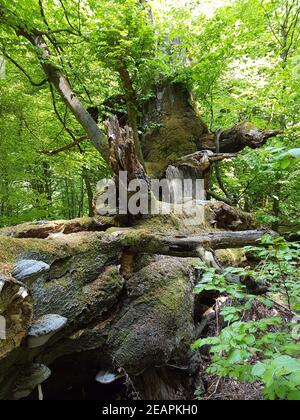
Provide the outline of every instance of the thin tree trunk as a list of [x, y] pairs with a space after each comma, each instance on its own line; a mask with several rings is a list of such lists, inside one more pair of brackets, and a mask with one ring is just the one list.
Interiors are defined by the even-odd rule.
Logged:
[[82, 171], [82, 173], [80, 183], [80, 197], [78, 209], [78, 217], [80, 218], [82, 216], [84, 207], [84, 176]]
[[89, 216], [92, 217], [94, 216], [94, 212], [93, 201], [94, 196], [90, 180], [88, 174], [87, 169], [85, 168], [83, 168], [83, 177], [85, 184], [87, 193], [88, 201], [89, 212]]

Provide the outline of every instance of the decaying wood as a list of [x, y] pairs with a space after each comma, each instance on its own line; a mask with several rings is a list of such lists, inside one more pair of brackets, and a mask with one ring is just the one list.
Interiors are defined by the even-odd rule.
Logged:
[[[119, 192], [120, 186], [124, 191], [128, 191], [128, 188], [130, 181], [135, 180], [145, 181], [150, 187], [150, 180], [138, 158], [134, 141], [133, 132], [131, 128], [127, 126], [124, 129], [120, 127], [119, 121], [116, 116], [112, 116], [106, 124], [108, 129], [109, 154], [111, 167], [114, 175], [114, 179], [117, 190], [117, 196], [119, 196], [120, 190]], [[123, 224], [131, 224], [136, 218], [131, 215], [128, 210], [126, 215], [117, 215], [116, 220]], [[126, 172], [126, 185], [123, 185], [123, 180], [120, 176], [121, 172]], [[127, 201], [129, 201], [133, 193], [127, 193]]]
[[149, 181], [144, 169], [138, 158], [135, 148], [133, 133], [130, 127], [126, 126], [124, 130], [121, 128], [117, 117], [114, 116], [110, 118], [108, 124], [108, 135], [109, 147], [110, 161], [113, 172], [116, 177], [119, 177], [119, 171], [127, 171], [128, 177], [128, 181], [135, 179], [141, 179]]
[[221, 232], [203, 233], [202, 235], [186, 237], [166, 237], [162, 235], [144, 234], [137, 235], [133, 242], [130, 233], [125, 233], [120, 239], [123, 245], [129, 244], [127, 246], [137, 253], [143, 252], [144, 253], [184, 257], [199, 257], [199, 248], [214, 249], [242, 248], [245, 246], [260, 246], [260, 241], [263, 236], [267, 234], [274, 236], [278, 235], [274, 232], [266, 229], [264, 230], [258, 230], [234, 232], [229, 231]]
[[[194, 306], [194, 286], [196, 281], [189, 258], [175, 258], [167, 256], [200, 257], [203, 249], [215, 249], [248, 245], [259, 245], [258, 241], [266, 231], [224, 232], [205, 233], [188, 237], [179, 237], [154, 234], [152, 229], [145, 229], [142, 224], [141, 229], [127, 229], [110, 233], [84, 232], [67, 235], [63, 233], [40, 241], [1, 236], [1, 244], [12, 249], [13, 254], [5, 265], [10, 274], [15, 262], [22, 258], [35, 258], [40, 261], [45, 261], [50, 267], [49, 271], [37, 279], [30, 281], [30, 295], [26, 296], [26, 289], [19, 291], [19, 284], [10, 279], [4, 283], [18, 286], [16, 290], [22, 302], [8, 300], [5, 285], [0, 296], [1, 305], [8, 302], [7, 312], [16, 321], [16, 309], [28, 304], [28, 316], [21, 315], [21, 339], [25, 338], [31, 322], [30, 316], [34, 304], [36, 318], [53, 312], [68, 318], [68, 326], [52, 337], [48, 344], [34, 351], [19, 343], [13, 342], [7, 358], [3, 349], [4, 358], [0, 363], [0, 372], [10, 377], [13, 373], [17, 375], [38, 358], [51, 368], [56, 360], [68, 361], [68, 365], [62, 364], [65, 374], [63, 378], [53, 370], [53, 389], [63, 392], [66, 382], [74, 384], [79, 380], [81, 385], [89, 383], [95, 374], [93, 366], [111, 370], [124, 368], [132, 380], [137, 391], [144, 399], [187, 399], [192, 390], [196, 369], [192, 363], [189, 345], [195, 337]], [[13, 385], [0, 375], [0, 400], [9, 398]], [[80, 365], [87, 376], [71, 375]], [[169, 368], [170, 365], [187, 366], [189, 372], [176, 368]], [[47, 385], [43, 389], [46, 400], [49, 393]], [[150, 374], [155, 387], [146, 380]], [[16, 363], [20, 369], [16, 371]]]
[[83, 232], [104, 231], [113, 225], [108, 221], [103, 224], [93, 218], [87, 217], [78, 219], [57, 221], [38, 221], [0, 229], [0, 235], [15, 238], [28, 238], [45, 239], [58, 234], [66, 235], [79, 232]]
[[[220, 133], [220, 139], [219, 143], [220, 149], [220, 153], [238, 153], [246, 147], [254, 149], [261, 147], [271, 138], [276, 137], [283, 132], [280, 130], [264, 130], [256, 127], [248, 122], [244, 121], [236, 125], [229, 129], [225, 130]], [[214, 134], [209, 134], [204, 136], [200, 139], [201, 149], [206, 150], [216, 151], [216, 143]]]
[[266, 230], [252, 230], [254, 231], [231, 232], [207, 233], [200, 236], [185, 238], [171, 238], [163, 240], [163, 244], [166, 244], [169, 248], [171, 254], [183, 253], [187, 252], [189, 255], [190, 251], [194, 256], [198, 256], [198, 250], [199, 246], [214, 249], [241, 248], [245, 246], [259, 246], [260, 240], [265, 234], [276, 235], [274, 232]]
[[26, 336], [28, 327], [32, 321], [33, 310], [32, 309], [32, 298], [28, 287], [22, 283], [10, 277], [5, 276], [0, 273], [0, 353], [0, 359], [2, 359], [15, 348], [21, 345], [22, 341]]
[[206, 170], [209, 166], [216, 162], [222, 161], [228, 159], [236, 158], [238, 154], [234, 153], [214, 153], [209, 150], [204, 150], [179, 158], [173, 165], [178, 167], [185, 166], [189, 166], [202, 171]]
[[209, 308], [203, 315], [201, 321], [196, 327], [196, 329], [195, 336], [199, 338], [200, 337], [207, 326], [208, 324], [216, 318], [216, 310], [213, 308]]
[[172, 166], [176, 167], [184, 172], [188, 168], [195, 170], [199, 179], [204, 179], [205, 190], [208, 191], [213, 168], [213, 165], [217, 162], [219, 162], [227, 159], [231, 159], [237, 157], [237, 154], [233, 153], [214, 153], [210, 150], [204, 150], [182, 157], [174, 162]]

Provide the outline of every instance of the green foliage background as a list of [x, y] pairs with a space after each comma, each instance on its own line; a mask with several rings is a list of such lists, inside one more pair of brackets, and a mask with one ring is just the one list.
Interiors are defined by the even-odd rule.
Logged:
[[[213, 131], [246, 119], [261, 127], [284, 128], [284, 134], [259, 151], [246, 151], [236, 160], [222, 165], [222, 174], [226, 188], [237, 205], [250, 212], [256, 212], [261, 221], [282, 229], [295, 232], [299, 231], [298, 208], [300, 199], [299, 176], [299, 109], [300, 83], [299, 23], [294, 8], [289, 17], [289, 23], [296, 25], [288, 34], [288, 52], [282, 42], [282, 27], [288, 5], [295, 3], [291, 0], [231, 0], [207, 15], [203, 14], [204, 1], [189, 1], [186, 8], [179, 2], [150, 1], [141, 5], [139, 0], [71, 0], [57, 1], [1, 0], [1, 4], [16, 14], [15, 20], [22, 20], [28, 28], [35, 28], [46, 33], [52, 31], [50, 46], [53, 61], [67, 75], [75, 92], [86, 106], [98, 106], [104, 117], [105, 110], [102, 104], [113, 95], [125, 94], [118, 71], [121, 62], [125, 63], [133, 82], [138, 104], [153, 94], [153, 86], [163, 78], [183, 82], [193, 90], [203, 117]], [[87, 141], [77, 147], [51, 157], [42, 152], [54, 150], [73, 141], [54, 111], [49, 85], [33, 86], [28, 78], [39, 84], [44, 78], [34, 48], [7, 25], [0, 24], [0, 54], [6, 54], [21, 66], [27, 75], [6, 58], [6, 77], [0, 80], [0, 226], [36, 219], [68, 218], [85, 215], [89, 211], [86, 180], [95, 191], [96, 182], [108, 174], [103, 160]], [[77, 137], [84, 134], [55, 92], [56, 107], [67, 128]], [[216, 181], [213, 188], [217, 193], [222, 194]], [[152, 19], [148, 15], [152, 7]]]

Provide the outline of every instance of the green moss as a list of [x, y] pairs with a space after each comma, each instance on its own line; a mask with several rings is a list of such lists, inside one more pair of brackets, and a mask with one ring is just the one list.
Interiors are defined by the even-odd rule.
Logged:
[[146, 108], [149, 112], [150, 126], [155, 126], [156, 128], [149, 131], [145, 135], [142, 143], [145, 159], [150, 167], [153, 171], [152, 175], [158, 176], [162, 174], [167, 165], [173, 162], [182, 156], [195, 152], [199, 149], [199, 140], [203, 134], [208, 133], [208, 128], [200, 117], [190, 92], [182, 83], [177, 83], [173, 84], [167, 81], [161, 88], [162, 97], [158, 103], [157, 98], [150, 100]]
[[79, 292], [78, 298], [80, 302], [84, 303], [84, 302], [90, 305], [94, 304], [101, 307], [101, 311], [108, 310], [111, 305], [117, 298], [123, 289], [124, 285], [124, 280], [119, 271], [118, 267], [114, 266], [111, 266], [106, 268], [104, 272], [95, 280], [87, 285], [81, 290]]
[[5, 236], [20, 238], [28, 237], [45, 238], [48, 234], [58, 232], [63, 230], [66, 233], [78, 232], [83, 231], [92, 231], [96, 230], [96, 225], [94, 219], [90, 217], [84, 217], [71, 220], [58, 220], [46, 222], [42, 224], [37, 222], [37, 223], [30, 222], [14, 226], [7, 227], [0, 229], [0, 235]]
[[156, 215], [150, 216], [144, 219], [139, 223], [138, 228], [143, 228], [141, 229], [146, 230], [150, 233], [161, 233], [165, 234], [167, 233], [178, 232], [180, 229], [180, 218], [177, 216], [172, 214], [168, 215], [158, 214], [160, 215]]
[[186, 280], [182, 271], [178, 271], [176, 276], [169, 278], [170, 284], [162, 290], [161, 289], [157, 295], [157, 302], [158, 310], [164, 312], [166, 311], [175, 313], [181, 310], [182, 308], [181, 306], [184, 299], [186, 284]]
[[18, 255], [23, 254], [29, 251], [35, 250], [44, 254], [55, 254], [59, 251], [59, 247], [52, 241], [43, 241], [36, 239], [17, 239], [9, 237], [0, 236], [0, 272], [7, 274], [11, 271], [12, 267], [18, 256]]
[[113, 266], [107, 269], [104, 275], [104, 288], [105, 292], [109, 295], [121, 290], [123, 288], [124, 284], [124, 280], [121, 275], [118, 268], [119, 267]]
[[188, 352], [193, 333], [193, 314], [194, 310], [193, 303], [192, 285], [190, 281], [186, 261], [174, 258], [163, 258], [150, 264], [128, 279], [126, 283], [128, 294], [130, 300], [128, 309], [110, 331], [108, 339], [108, 344], [111, 349], [116, 366], [123, 366], [129, 373], [136, 374], [142, 370], [157, 365], [162, 365], [170, 360], [174, 352], [179, 355]]
[[237, 266], [242, 263], [245, 258], [245, 251], [242, 247], [242, 249], [228, 249], [216, 250], [215, 252], [218, 259], [222, 265], [227, 266]]

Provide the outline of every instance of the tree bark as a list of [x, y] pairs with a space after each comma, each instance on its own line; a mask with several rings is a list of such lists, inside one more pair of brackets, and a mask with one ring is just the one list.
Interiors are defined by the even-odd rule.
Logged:
[[1, 359], [10, 353], [15, 347], [20, 346], [27, 333], [28, 326], [31, 324], [33, 315], [32, 304], [32, 297], [28, 287], [22, 283], [15, 280], [0, 273], [0, 359]]
[[107, 139], [104, 133], [99, 128], [97, 124], [73, 91], [68, 80], [64, 74], [50, 62], [51, 53], [49, 48], [43, 37], [40, 35], [35, 34], [33, 35], [26, 32], [22, 28], [18, 33], [26, 38], [41, 51], [41, 65], [50, 82], [54, 85], [61, 97], [85, 131], [95, 148], [107, 159]]
[[205, 190], [208, 191], [212, 174], [213, 167], [215, 163], [228, 159], [231, 159], [237, 157], [237, 154], [223, 153], [214, 153], [209, 150], [203, 150], [181, 158], [176, 161], [172, 166], [174, 166], [184, 171], [185, 168], [191, 168], [195, 170], [199, 179], [204, 179]]
[[128, 119], [128, 123], [131, 128], [133, 132], [133, 136], [136, 153], [140, 162], [144, 165], [144, 160], [140, 142], [139, 138], [138, 127], [138, 120], [137, 122], [138, 117], [137, 102], [136, 94], [131, 77], [127, 69], [125, 64], [122, 62], [120, 65], [119, 72], [125, 93], [126, 100], [127, 106]]
[[[116, 116], [110, 118], [108, 125], [108, 136], [110, 160], [112, 170], [114, 175], [114, 179], [117, 190], [118, 205], [119, 213], [116, 218], [122, 224], [132, 224], [137, 217], [132, 216], [128, 210], [128, 202], [131, 196], [128, 192], [128, 187], [131, 180], [144, 180], [150, 186], [150, 181], [142, 165], [139, 160], [134, 143], [133, 132], [131, 128], [127, 126], [123, 130], [120, 126]], [[120, 202], [120, 194], [124, 195], [126, 192], [126, 203], [123, 201], [121, 206]], [[120, 178], [120, 173], [126, 173], [126, 179]], [[120, 213], [120, 207], [122, 207], [122, 211]], [[127, 185], [123, 185], [125, 181]], [[118, 188], [121, 187], [122, 191]], [[126, 210], [124, 207], [125, 204]]]
[[136, 179], [142, 179], [148, 182], [149, 180], [143, 167], [139, 160], [134, 144], [133, 133], [132, 129], [128, 126], [123, 129], [120, 126], [116, 116], [110, 118], [108, 125], [108, 133], [109, 151], [111, 166], [114, 174], [117, 178], [120, 171], [126, 171], [128, 176], [128, 181]]

